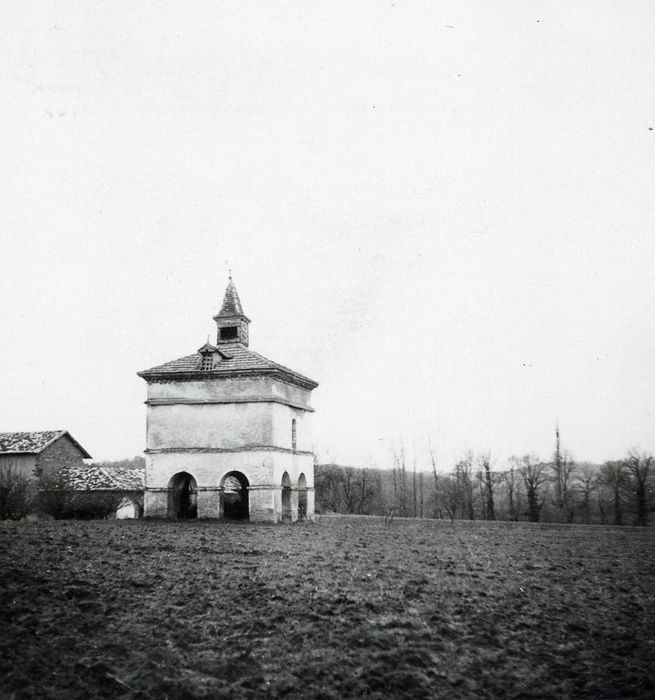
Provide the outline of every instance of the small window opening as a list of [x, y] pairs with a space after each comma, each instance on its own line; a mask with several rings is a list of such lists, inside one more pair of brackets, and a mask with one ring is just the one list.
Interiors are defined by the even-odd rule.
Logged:
[[292, 419], [291, 431], [292, 435], [292, 450], [296, 452], [297, 443], [297, 439], [296, 418]]
[[236, 339], [238, 336], [238, 329], [235, 325], [231, 327], [225, 327], [220, 329], [220, 336], [221, 340], [227, 340]]
[[202, 364], [201, 368], [203, 371], [212, 370], [213, 368], [213, 356], [210, 354], [205, 354], [202, 358]]

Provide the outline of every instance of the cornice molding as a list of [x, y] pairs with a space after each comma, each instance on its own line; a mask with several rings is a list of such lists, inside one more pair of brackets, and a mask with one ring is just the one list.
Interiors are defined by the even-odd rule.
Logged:
[[271, 376], [285, 383], [305, 389], [312, 390], [318, 386], [318, 382], [300, 377], [291, 371], [287, 371], [277, 368], [260, 368], [249, 370], [228, 370], [221, 368], [217, 370], [192, 370], [159, 372], [155, 370], [145, 370], [136, 374], [150, 383], [164, 383], [170, 381], [191, 381], [239, 377]]
[[171, 453], [188, 454], [219, 453], [265, 452], [275, 452], [293, 455], [314, 456], [314, 452], [299, 450], [294, 450], [275, 446], [255, 445], [240, 446], [242, 447], [232, 448], [202, 447], [179, 447], [157, 448], [148, 448], [143, 452], [146, 454], [167, 454]]
[[172, 405], [209, 405], [255, 403], [276, 403], [288, 406], [295, 409], [308, 412], [315, 412], [314, 408], [277, 397], [242, 397], [230, 399], [197, 399], [175, 398], [155, 398], [146, 400], [144, 403], [149, 406]]

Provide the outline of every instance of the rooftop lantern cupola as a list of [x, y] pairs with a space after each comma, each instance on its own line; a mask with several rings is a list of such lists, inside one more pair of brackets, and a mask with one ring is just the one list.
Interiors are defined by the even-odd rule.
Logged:
[[248, 326], [250, 319], [244, 314], [238, 294], [235, 286], [230, 275], [228, 284], [226, 289], [222, 306], [218, 314], [213, 317], [217, 325], [217, 344], [227, 344], [240, 343], [247, 347], [249, 339], [248, 334]]

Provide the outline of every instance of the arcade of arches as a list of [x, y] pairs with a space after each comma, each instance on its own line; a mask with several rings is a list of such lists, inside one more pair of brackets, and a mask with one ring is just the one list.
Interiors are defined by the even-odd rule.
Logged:
[[[250, 503], [249, 498], [250, 484], [248, 478], [240, 471], [230, 471], [222, 477], [218, 490], [219, 496], [217, 516], [222, 519], [235, 520], [250, 520]], [[196, 480], [190, 473], [183, 471], [173, 475], [168, 484], [168, 518], [182, 520], [198, 518], [198, 488]], [[281, 506], [281, 521], [287, 523], [306, 520], [308, 516], [308, 491], [307, 482], [304, 472], [300, 474], [296, 487], [293, 487], [289, 473], [285, 471], [280, 482]]]

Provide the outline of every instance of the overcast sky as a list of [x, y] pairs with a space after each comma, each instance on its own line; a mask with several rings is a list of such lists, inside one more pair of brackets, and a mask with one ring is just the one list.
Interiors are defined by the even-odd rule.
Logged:
[[0, 6], [0, 72], [2, 145], [0, 294], [0, 430], [67, 429], [99, 460], [133, 456], [145, 448], [145, 383], [135, 372], [196, 351], [216, 329], [211, 317], [219, 310], [230, 267], [251, 326], [251, 348], [316, 379], [314, 437], [320, 460], [388, 466], [394, 440], [415, 447], [421, 467], [429, 435], [445, 470], [466, 449], [491, 451], [500, 469], [509, 455], [530, 452], [549, 458], [558, 419], [564, 446], [579, 460], [604, 461], [636, 446], [655, 452], [655, 165], [655, 4], [651, 2], [354, 2], [37, 2], [5, 0]]

